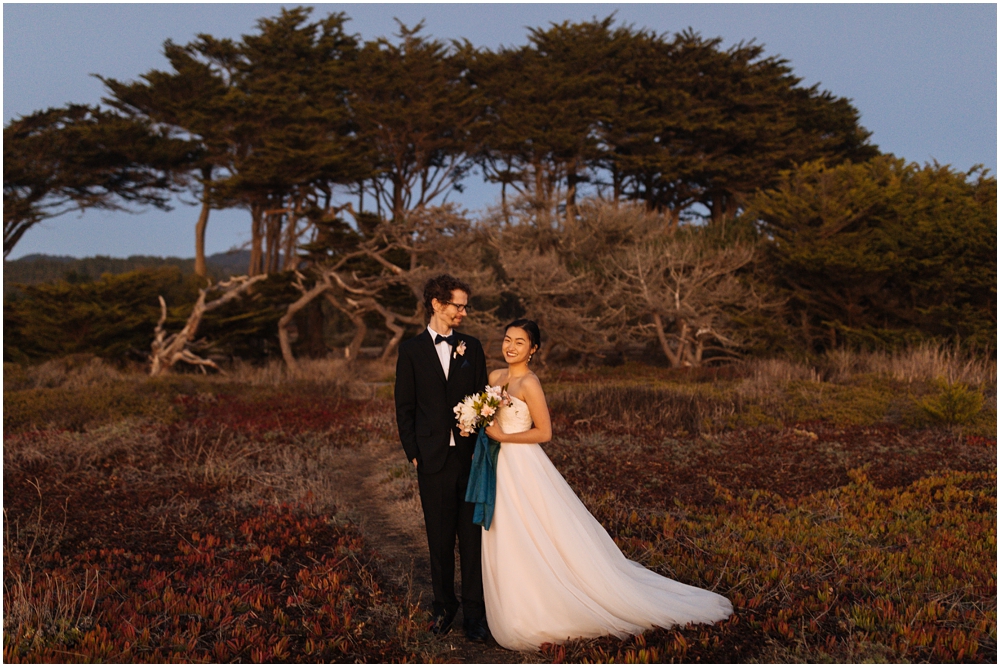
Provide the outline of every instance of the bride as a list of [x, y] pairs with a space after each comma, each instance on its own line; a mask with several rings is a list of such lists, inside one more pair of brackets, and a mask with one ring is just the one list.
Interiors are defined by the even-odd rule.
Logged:
[[603, 527], [588, 511], [539, 446], [551, 439], [551, 423], [544, 393], [537, 377], [527, 365], [539, 348], [541, 338], [537, 323], [519, 318], [507, 326], [502, 349], [509, 368], [494, 371], [489, 378], [490, 386], [507, 385], [511, 405], [502, 408], [486, 433], [501, 444], [497, 466], [496, 501], [491, 528], [482, 532], [482, 563], [485, 604], [490, 631], [500, 645], [513, 650], [533, 650], [546, 642], [559, 643], [571, 638], [637, 634], [654, 626], [666, 628], [691, 622], [711, 623], [728, 618], [733, 611], [730, 602], [720, 595], [665, 578], [625, 558]]

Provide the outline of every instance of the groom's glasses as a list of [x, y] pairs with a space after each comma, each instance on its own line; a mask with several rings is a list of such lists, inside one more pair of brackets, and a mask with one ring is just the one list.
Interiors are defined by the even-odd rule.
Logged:
[[456, 307], [459, 312], [464, 312], [467, 314], [472, 313], [473, 309], [470, 305], [466, 304], [457, 304], [453, 302], [449, 301], [443, 302], [447, 305], [451, 305]]

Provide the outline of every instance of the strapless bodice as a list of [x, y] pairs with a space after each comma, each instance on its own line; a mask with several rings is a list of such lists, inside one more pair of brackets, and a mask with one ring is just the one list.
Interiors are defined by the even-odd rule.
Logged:
[[497, 421], [502, 430], [506, 433], [517, 433], [529, 430], [532, 426], [532, 420], [527, 404], [522, 400], [514, 396], [510, 396], [511, 405], [501, 407], [497, 414]]

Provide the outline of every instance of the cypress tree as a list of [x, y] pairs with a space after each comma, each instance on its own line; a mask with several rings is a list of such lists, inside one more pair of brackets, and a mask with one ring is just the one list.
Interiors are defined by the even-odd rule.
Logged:
[[407, 210], [444, 198], [454, 189], [460, 189], [460, 182], [467, 170], [473, 142], [482, 121], [482, 100], [467, 78], [468, 59], [474, 50], [466, 43], [447, 44], [421, 35], [423, 23], [411, 28], [399, 23], [398, 44], [382, 38], [364, 44], [351, 75], [349, 104], [358, 129], [358, 138], [370, 160], [372, 176], [364, 184], [375, 196], [378, 214], [398, 220]]
[[69, 212], [89, 209], [128, 210], [129, 205], [150, 205], [167, 210], [170, 194], [176, 185], [172, 175], [197, 158], [197, 149], [185, 141], [173, 139], [154, 129], [150, 123], [86, 105], [69, 105], [62, 108], [52, 108], [15, 119], [4, 128], [4, 257], [8, 255], [26, 231], [39, 222]]

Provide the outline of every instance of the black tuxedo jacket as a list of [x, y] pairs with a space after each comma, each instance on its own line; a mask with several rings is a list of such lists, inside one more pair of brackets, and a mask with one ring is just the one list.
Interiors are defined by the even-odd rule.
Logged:
[[[447, 381], [429, 331], [425, 329], [421, 334], [402, 343], [399, 348], [394, 391], [399, 436], [408, 460], [417, 459], [419, 472], [436, 473], [444, 467], [450, 446], [450, 433], [454, 433], [459, 455], [471, 459], [475, 444], [475, 436], [464, 437], [460, 435], [453, 409], [466, 396], [483, 391], [488, 381], [484, 352], [480, 343], [476, 338], [456, 332], [458, 339], [451, 355]], [[465, 342], [466, 347], [463, 355], [454, 354], [460, 342]]]

